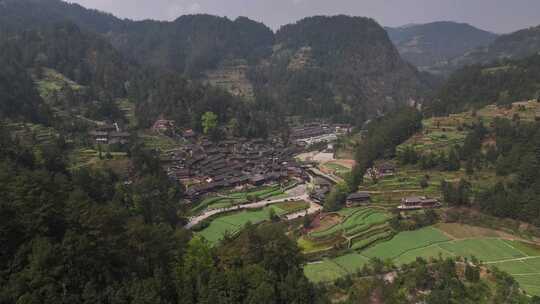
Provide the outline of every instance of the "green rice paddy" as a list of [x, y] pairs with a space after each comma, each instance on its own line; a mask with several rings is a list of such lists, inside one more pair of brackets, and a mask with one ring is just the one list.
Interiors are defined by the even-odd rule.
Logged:
[[199, 235], [203, 237], [211, 244], [217, 244], [227, 233], [232, 234], [236, 234], [249, 222], [256, 224], [268, 220], [270, 215], [270, 210], [273, 209], [277, 215], [283, 215], [283, 211], [277, 208], [271, 206], [263, 209], [253, 211], [249, 210], [231, 214], [219, 217], [213, 220], [208, 227], [197, 233]]
[[296, 202], [291, 202], [269, 206], [265, 208], [256, 210], [249, 210], [237, 212], [219, 217], [211, 221], [210, 225], [198, 233], [197, 234], [205, 238], [211, 244], [217, 244], [227, 233], [232, 234], [237, 234], [249, 221], [253, 224], [257, 224], [270, 219], [270, 210], [274, 210], [275, 214], [279, 216], [296, 212], [307, 209], [310, 206], [305, 202], [300, 201]]
[[381, 224], [387, 221], [389, 218], [388, 214], [369, 208], [353, 208], [349, 209], [346, 209], [342, 215], [347, 216], [342, 223], [335, 225], [325, 230], [311, 233], [309, 237], [316, 238], [324, 238], [333, 236], [341, 233], [345, 235], [350, 236], [368, 229], [374, 225]]
[[497, 238], [480, 238], [457, 240], [451, 240], [438, 229], [430, 227], [415, 231], [403, 232], [398, 234], [390, 240], [377, 244], [362, 251], [345, 255], [332, 259], [327, 259], [315, 264], [309, 264], [305, 266], [305, 274], [312, 282], [329, 282], [348, 274], [353, 274], [363, 267], [372, 258], [378, 258], [384, 260], [390, 260], [397, 265], [411, 263], [419, 257], [426, 259], [442, 257], [474, 257], [492, 267], [496, 267], [512, 275], [520, 284], [521, 288], [531, 295], [540, 295], [540, 247], [517, 241], [510, 241]]
[[236, 205], [243, 204], [248, 202], [248, 197], [255, 197], [259, 199], [266, 199], [270, 197], [274, 197], [285, 194], [279, 185], [264, 187], [255, 188], [251, 190], [239, 192], [235, 192], [225, 193], [219, 196], [214, 196], [206, 198], [191, 210], [191, 214], [196, 214], [206, 209], [214, 209], [225, 208]]

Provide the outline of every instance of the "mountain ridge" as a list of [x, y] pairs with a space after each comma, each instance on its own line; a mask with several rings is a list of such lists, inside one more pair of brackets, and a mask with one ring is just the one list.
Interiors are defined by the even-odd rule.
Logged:
[[390, 38], [396, 46], [402, 57], [423, 71], [433, 71], [432, 67], [452, 59], [478, 47], [486, 46], [496, 39], [497, 35], [493, 33], [479, 29], [467, 23], [459, 23], [451, 21], [439, 21], [423, 24], [418, 24], [394, 28], [388, 27], [385, 28], [389, 34]]
[[184, 15], [170, 22], [122, 20], [111, 15], [58, 0], [0, 0], [0, 4], [5, 8], [0, 14], [0, 24], [19, 30], [41, 27], [67, 19], [87, 31], [102, 35], [128, 61], [161, 70], [179, 73], [191, 79], [206, 81], [213, 77], [213, 84], [228, 83], [222, 87], [234, 94], [250, 94], [258, 107], [287, 116], [308, 113], [308, 117], [336, 119], [342, 121], [357, 121], [398, 106], [419, 100], [427, 88], [416, 69], [403, 61], [388, 38], [386, 31], [373, 19], [341, 15], [308, 17], [283, 27], [275, 33], [262, 23], [243, 17], [232, 20], [228, 18], [209, 15]]

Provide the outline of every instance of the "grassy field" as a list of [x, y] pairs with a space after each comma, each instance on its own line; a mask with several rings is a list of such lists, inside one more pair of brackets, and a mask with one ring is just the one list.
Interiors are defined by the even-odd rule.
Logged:
[[124, 114], [124, 115], [128, 121], [128, 127], [131, 128], [136, 128], [137, 126], [137, 120], [135, 114], [135, 104], [131, 102], [128, 99], [125, 98], [116, 100], [118, 107]]
[[[496, 183], [502, 178], [497, 176], [493, 170], [475, 172], [473, 176], [466, 176], [465, 171], [463, 170], [453, 172], [436, 170], [423, 170], [415, 166], [406, 165], [408, 166], [399, 166], [395, 175], [386, 177], [375, 183], [369, 181], [359, 187], [360, 191], [370, 192], [373, 205], [389, 209], [393, 208], [400, 204], [400, 200], [404, 197], [411, 196], [425, 196], [435, 198], [441, 198], [442, 196], [440, 185], [443, 180], [450, 182], [457, 182], [462, 178], [466, 178], [471, 181], [473, 187], [473, 191], [480, 191], [485, 188]], [[429, 185], [425, 188], [421, 188], [421, 181], [426, 178]]]
[[206, 209], [212, 210], [213, 209], [225, 208], [237, 205], [248, 203], [248, 197], [253, 197], [259, 199], [266, 199], [272, 197], [276, 197], [284, 194], [284, 193], [279, 185], [259, 187], [245, 191], [237, 192], [226, 192], [222, 193], [218, 196], [214, 196], [208, 197], [204, 199], [191, 210], [191, 214], [196, 214], [201, 212]]
[[513, 259], [525, 257], [525, 255], [515, 248], [509, 245], [500, 239], [479, 238], [481, 239], [473, 239], [461, 240], [440, 244], [438, 246], [457, 256], [469, 257], [473, 256], [484, 262], [490, 262], [500, 260]]
[[334, 245], [344, 241], [344, 239], [331, 239], [325, 242], [316, 242], [305, 237], [302, 237], [297, 240], [297, 243], [302, 252], [306, 254], [321, 252], [326, 251], [332, 249]]
[[533, 101], [527, 101], [523, 102], [517, 102], [513, 104], [511, 108], [501, 108], [495, 105], [490, 105], [478, 110], [474, 115], [472, 111], [454, 114], [444, 117], [434, 117], [423, 120], [423, 130], [398, 147], [398, 151], [402, 149], [406, 146], [411, 146], [421, 152], [426, 152], [430, 151], [434, 152], [447, 151], [456, 144], [463, 144], [467, 131], [466, 126], [482, 121], [486, 127], [497, 117], [512, 119], [514, 115], [518, 115], [520, 120], [525, 121], [535, 121], [536, 114], [540, 109], [540, 103]]
[[[540, 246], [530, 244], [515, 240], [508, 240], [495, 237], [488, 237], [480, 235], [499, 235], [498, 232], [489, 232], [483, 229], [475, 229], [469, 226], [467, 230], [471, 231], [473, 238], [453, 239], [447, 233], [433, 227], [424, 228], [420, 230], [400, 233], [388, 241], [377, 244], [357, 253], [347, 254], [337, 258], [324, 260], [319, 263], [306, 265], [305, 272], [309, 279], [314, 282], [328, 282], [347, 274], [351, 274], [363, 267], [370, 258], [388, 259], [399, 265], [413, 262], [418, 256], [427, 259], [441, 257], [474, 257], [483, 262], [490, 267], [496, 267], [511, 274], [520, 284], [525, 291], [532, 295], [540, 295]], [[466, 237], [463, 231], [459, 231], [460, 237]]]
[[342, 277], [347, 275], [349, 272], [341, 267], [336, 263], [332, 260], [328, 259], [323, 261], [312, 264], [309, 264], [304, 267], [304, 272], [307, 278], [311, 281], [315, 283], [325, 282], [329, 282], [334, 281]]
[[[337, 234], [347, 238], [348, 234], [356, 234], [356, 238], [351, 238], [349, 247], [357, 250], [348, 260], [349, 254], [333, 259], [326, 259], [316, 264], [308, 264], [304, 270], [309, 279], [315, 282], [330, 281], [345, 274], [353, 273], [371, 258], [388, 259], [398, 265], [413, 262], [418, 256], [427, 259], [437, 257], [474, 257], [483, 262], [505, 270], [514, 276], [528, 293], [536, 295], [540, 294], [540, 247], [518, 241], [505, 230], [505, 232], [458, 224], [441, 224], [415, 231], [400, 233], [394, 236], [383, 223], [365, 229], [358, 219], [366, 220], [366, 210], [346, 209], [338, 213], [344, 218], [341, 223], [309, 234], [309, 238], [312, 242], [318, 238], [324, 240]], [[476, 193], [501, 181], [501, 177], [497, 177], [493, 169], [476, 170], [473, 175], [467, 176], [464, 169], [452, 173], [438, 170], [423, 170], [416, 166], [400, 166], [394, 176], [383, 178], [376, 183], [366, 182], [358, 190], [370, 192], [373, 206], [379, 209], [393, 209], [405, 196], [426, 196], [434, 198], [442, 198], [440, 187], [442, 181], [456, 182], [465, 177], [473, 185], [472, 191]], [[531, 121], [535, 119], [536, 112], [540, 110], [540, 103], [532, 102], [514, 103], [511, 109], [505, 109], [494, 106], [489, 106], [475, 112], [467, 112], [448, 116], [425, 119], [423, 130], [398, 147], [398, 151], [407, 146], [413, 146], [419, 153], [436, 152], [448, 152], [454, 145], [462, 145], [471, 124], [482, 121], [486, 127], [497, 117], [511, 118], [517, 113], [521, 120]], [[304, 239], [305, 248], [318, 248]], [[420, 183], [425, 178], [428, 182], [428, 186], [423, 188]], [[341, 258], [345, 259], [349, 263], [338, 263]], [[373, 217], [373, 222], [379, 220]]]
[[209, 226], [201, 231], [196, 233], [208, 240], [210, 244], [217, 244], [223, 237], [226, 233], [235, 234], [241, 230], [248, 222], [255, 224], [268, 220], [269, 220], [270, 210], [274, 209], [279, 216], [282, 211], [272, 207], [268, 207], [263, 209], [253, 211], [249, 210], [231, 214], [216, 218], [211, 222]]
[[367, 229], [373, 225], [383, 223], [390, 218], [387, 214], [368, 208], [351, 208], [343, 212], [350, 212], [350, 214], [345, 215], [345, 219], [340, 223], [322, 231], [317, 231], [310, 233], [310, 237], [315, 238], [325, 238], [336, 234], [353, 235]]
[[294, 213], [304, 210], [308, 209], [310, 205], [307, 202], [303, 201], [295, 201], [293, 202], [287, 202], [276, 204], [273, 206], [275, 207], [283, 212], [287, 214]]
[[343, 176], [351, 172], [351, 169], [344, 166], [340, 164], [332, 162], [328, 162], [323, 165], [323, 167], [326, 167], [329, 171], [333, 172], [334, 175], [339, 176]]
[[211, 221], [210, 225], [201, 231], [196, 233], [208, 240], [210, 244], [217, 244], [227, 233], [236, 234], [249, 222], [253, 224], [257, 224], [270, 219], [270, 210], [274, 210], [275, 214], [279, 216], [296, 212], [304, 209], [309, 205], [305, 202], [298, 201], [300, 202], [292, 202], [285, 206], [277, 204], [262, 209], [237, 212], [219, 217]]
[[51, 69], [44, 68], [41, 79], [37, 80], [37, 87], [41, 97], [47, 101], [50, 96], [56, 92], [61, 91], [63, 88], [68, 86], [75, 92], [82, 90], [84, 87], [69, 79], [60, 73], [55, 70]]
[[169, 137], [162, 135], [155, 134], [148, 132], [143, 133], [138, 135], [143, 141], [144, 145], [148, 148], [157, 150], [162, 152], [175, 149], [182, 144]]
[[510, 274], [519, 282], [521, 287], [527, 292], [532, 295], [540, 296], [540, 247], [517, 241], [509, 241], [505, 240], [504, 242], [516, 249], [525, 256], [523, 259], [514, 260], [499, 262], [494, 262], [489, 265], [504, 271]]
[[107, 152], [105, 151], [102, 152], [102, 159], [99, 158], [99, 151], [92, 149], [88, 148], [86, 149], [78, 149], [71, 152], [69, 156], [70, 168], [73, 169], [78, 169], [83, 167], [106, 168], [110, 169], [119, 174], [123, 175], [127, 173], [130, 162], [126, 152], [110, 152], [112, 159], [107, 159], [106, 156]]
[[18, 123], [6, 123], [5, 127], [12, 131], [13, 135], [24, 144], [29, 145], [37, 144], [44, 145], [52, 144], [60, 136], [58, 132], [53, 128], [47, 127], [39, 124], [27, 123]]
[[397, 235], [390, 241], [379, 244], [364, 251], [361, 253], [364, 255], [371, 258], [375, 257], [383, 259], [394, 259], [402, 255], [411, 250], [417, 249], [431, 245], [435, 243], [449, 241], [450, 239], [437, 229], [429, 227], [415, 231], [407, 232], [403, 232]]

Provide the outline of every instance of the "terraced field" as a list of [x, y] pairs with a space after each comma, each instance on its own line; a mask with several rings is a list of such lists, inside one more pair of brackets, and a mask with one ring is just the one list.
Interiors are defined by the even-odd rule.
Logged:
[[35, 143], [43, 145], [52, 144], [59, 136], [58, 132], [54, 128], [46, 127], [42, 125], [29, 123], [9, 123], [4, 126], [12, 131], [15, 136], [22, 142], [31, 145]]
[[516, 259], [504, 261], [500, 261], [488, 263], [488, 265], [495, 267], [510, 274], [519, 282], [521, 287], [530, 294], [533, 295], [540, 296], [540, 247], [516, 241], [505, 241], [506, 244], [519, 251], [524, 257]]
[[[327, 282], [348, 274], [354, 273], [364, 266], [371, 258], [387, 259], [391, 260], [397, 265], [413, 262], [418, 256], [426, 259], [440, 257], [474, 257], [483, 262], [490, 267], [496, 267], [509, 273], [517, 280], [525, 291], [532, 295], [540, 295], [540, 247], [518, 241], [511, 241], [493, 237], [477, 237], [469, 239], [451, 239], [440, 230], [433, 227], [429, 227], [420, 230], [400, 233], [388, 241], [380, 242], [364, 250], [332, 259], [327, 259], [315, 264], [309, 264], [305, 266], [305, 273], [312, 282]], [[367, 241], [369, 238], [361, 238], [361, 241]]]
[[261, 210], [252, 211], [250, 210], [231, 214], [219, 217], [213, 220], [208, 227], [199, 232], [195, 233], [203, 237], [211, 244], [217, 244], [227, 233], [234, 234], [238, 233], [248, 222], [255, 224], [268, 220], [270, 215], [270, 209], [274, 209], [277, 215], [282, 215], [283, 211], [273, 207], [268, 207]]
[[255, 197], [259, 199], [266, 199], [270, 197], [274, 197], [285, 194], [279, 185], [273, 186], [256, 188], [252, 190], [240, 192], [223, 193], [222, 195], [209, 197], [200, 202], [200, 203], [191, 210], [192, 215], [202, 211], [206, 209], [215, 209], [231, 207], [232, 206], [247, 203], [248, 201], [248, 197]]
[[370, 258], [390, 259], [394, 260], [409, 251], [429, 246], [436, 243], [450, 241], [450, 239], [437, 229], [429, 227], [418, 230], [404, 232], [397, 234], [392, 240], [377, 245], [362, 252], [362, 254]]
[[351, 209], [347, 209], [348, 214], [344, 212], [345, 219], [340, 223], [322, 231], [317, 231], [310, 233], [309, 237], [315, 239], [321, 239], [330, 238], [342, 234], [347, 237], [353, 237], [357, 234], [361, 233], [376, 225], [385, 223], [389, 218], [388, 214], [369, 208], [353, 208]]
[[330, 171], [335, 175], [340, 177], [344, 177], [347, 174], [351, 172], [351, 169], [344, 166], [340, 164], [331, 162], [330, 162], [323, 164], [323, 167]]
[[300, 201], [298, 202], [291, 202], [269, 206], [265, 208], [257, 210], [248, 210], [225, 215], [217, 218], [211, 221], [210, 225], [201, 231], [196, 233], [208, 240], [210, 244], [217, 244], [227, 233], [232, 234], [236, 234], [249, 222], [256, 224], [266, 221], [270, 219], [270, 210], [274, 211], [276, 215], [280, 216], [296, 212], [299, 210], [307, 209], [310, 205], [305, 202]]

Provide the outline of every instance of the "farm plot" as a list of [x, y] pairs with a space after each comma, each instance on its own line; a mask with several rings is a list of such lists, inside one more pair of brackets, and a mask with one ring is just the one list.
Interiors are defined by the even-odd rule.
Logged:
[[349, 210], [349, 213], [342, 222], [325, 230], [312, 232], [309, 236], [316, 239], [331, 237], [335, 235], [343, 234], [347, 236], [352, 236], [363, 231], [367, 230], [374, 225], [385, 223], [389, 218], [388, 214], [369, 208], [358, 208]]
[[532, 275], [515, 275], [514, 277], [518, 283], [519, 283], [521, 288], [527, 292], [529, 294], [535, 296], [540, 296], [540, 274], [534, 274]]
[[520, 251], [504, 242], [502, 239], [468, 239], [466, 240], [462, 240], [439, 244], [440, 247], [458, 256], [469, 257], [473, 256], [484, 262], [489, 262], [501, 260], [521, 258], [526, 256]]
[[348, 272], [340, 266], [331, 260], [325, 260], [323, 261], [306, 265], [304, 268], [304, 272], [307, 278], [311, 281], [316, 283], [325, 282], [329, 282], [334, 281], [348, 274]]
[[215, 245], [228, 233], [233, 235], [237, 233], [249, 222], [253, 224], [257, 224], [270, 219], [270, 210], [274, 210], [275, 214], [279, 216], [290, 213], [275, 206], [270, 206], [265, 208], [257, 210], [249, 210], [222, 216], [212, 220], [208, 227], [197, 233], [199, 235], [205, 238], [210, 244]]
[[431, 258], [439, 258], [437, 257], [445, 258], [452, 257], [456, 256], [452, 253], [443, 249], [436, 244], [435, 245], [431, 245], [427, 247], [412, 250], [405, 253], [401, 255], [393, 261], [398, 265], [401, 265], [413, 262], [419, 257], [429, 260]]
[[[475, 237], [471, 239], [450, 240], [440, 229], [430, 227], [415, 231], [400, 233], [390, 240], [375, 245], [357, 253], [344, 255], [340, 257], [323, 261], [328, 272], [319, 275], [315, 269], [310, 269], [311, 265], [306, 265], [306, 274], [310, 280], [317, 282], [324, 282], [342, 274], [353, 273], [363, 266], [370, 258], [391, 259], [396, 265], [400, 265], [412, 262], [419, 257], [426, 259], [442, 257], [475, 257], [490, 267], [495, 267], [512, 275], [520, 284], [521, 288], [531, 295], [540, 295], [540, 246], [515, 240], [506, 240], [499, 237], [489, 237], [481, 235], [494, 235], [498, 232], [490, 231], [469, 226], [462, 229], [457, 229], [452, 226], [443, 226], [446, 230], [462, 237]], [[367, 236], [360, 239], [361, 243], [367, 240], [372, 236]], [[473, 235], [464, 235], [467, 230]]]
[[341, 268], [345, 270], [349, 273], [353, 273], [359, 271], [365, 265], [369, 262], [369, 259], [357, 253], [352, 253], [334, 259], [333, 262], [340, 266]]
[[489, 264], [510, 274], [515, 275], [521, 275], [540, 274], [540, 258], [532, 258], [534, 259], [520, 260], [515, 260], [497, 263]]
[[527, 257], [497, 262], [493, 262], [487, 265], [495, 267], [508, 273], [514, 277], [519, 283], [522, 289], [532, 295], [540, 296], [540, 251], [538, 246], [517, 241], [513, 241], [503, 240], [506, 244], [514, 248], [526, 256]]
[[237, 192], [224, 193], [219, 196], [214, 196], [208, 197], [203, 200], [191, 210], [191, 214], [196, 214], [206, 209], [213, 209], [226, 208], [231, 206], [243, 204], [249, 202], [248, 197], [252, 197], [256, 199], [264, 199], [284, 194], [284, 193], [278, 184], [274, 186], [255, 188], [247, 191]]
[[287, 202], [275, 204], [274, 207], [282, 211], [282, 213], [286, 214], [295, 213], [309, 208], [309, 204], [307, 202], [303, 201], [296, 201], [292, 202]]
[[436, 243], [445, 242], [449, 241], [449, 238], [444, 235], [443, 233], [436, 229], [429, 227], [414, 231], [400, 233], [387, 242], [381, 243], [362, 252], [362, 254], [370, 258], [390, 259], [394, 259], [412, 250], [426, 247]]
[[327, 162], [329, 163], [325, 163], [322, 167], [327, 170], [338, 176], [343, 176], [346, 174], [351, 172], [351, 169], [340, 164], [335, 162]]
[[352, 274], [358, 271], [369, 262], [369, 259], [357, 253], [352, 253], [333, 259], [327, 259], [323, 261], [307, 265], [304, 267], [304, 271], [308, 279], [313, 282], [328, 282], [333, 281], [348, 274]]

